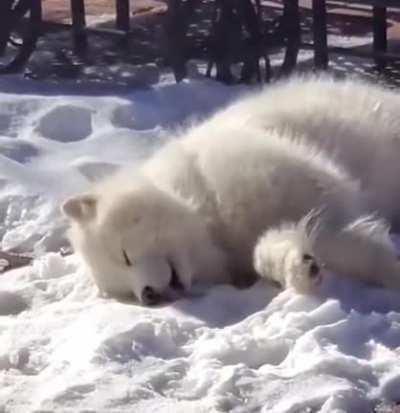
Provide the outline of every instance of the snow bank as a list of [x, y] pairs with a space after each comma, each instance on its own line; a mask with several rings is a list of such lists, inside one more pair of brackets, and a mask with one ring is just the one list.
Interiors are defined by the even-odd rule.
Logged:
[[400, 400], [400, 297], [398, 293], [365, 286], [332, 276], [326, 279], [320, 297], [303, 297], [290, 291], [280, 292], [260, 282], [248, 290], [237, 290], [230, 286], [215, 287], [201, 296], [184, 299], [164, 307], [150, 308], [97, 297], [95, 287], [74, 256], [62, 257], [57, 251], [65, 242], [63, 232], [65, 224], [59, 215], [58, 204], [63, 197], [85, 188], [90, 181], [110, 172], [118, 165], [140, 161], [170, 136], [170, 129], [194, 116], [203, 116], [241, 92], [240, 88], [227, 88], [216, 83], [189, 81], [179, 85], [164, 83], [153, 89], [116, 97], [85, 96], [85, 92], [57, 95], [50, 89], [28, 95], [0, 94], [0, 236], [2, 249], [34, 250], [38, 257], [31, 266], [0, 275], [0, 411], [9, 413], [44, 412], [233, 412], [237, 413], [330, 412], [368, 413], [379, 403], [389, 404]]
[[2, 277], [0, 284], [0, 397], [5, 412], [55, 411], [136, 412], [304, 412], [309, 411], [332, 412], [369, 412], [377, 402], [400, 401], [400, 303], [398, 294], [336, 279], [335, 284], [327, 282], [324, 294], [318, 298], [300, 296], [288, 291], [280, 293], [260, 283], [250, 289], [241, 291], [229, 286], [216, 287], [202, 297], [181, 300], [173, 304], [159, 308], [148, 308], [96, 297], [94, 285], [81, 270], [74, 257], [63, 258], [55, 253], [49, 253], [36, 261], [32, 267], [13, 271]]

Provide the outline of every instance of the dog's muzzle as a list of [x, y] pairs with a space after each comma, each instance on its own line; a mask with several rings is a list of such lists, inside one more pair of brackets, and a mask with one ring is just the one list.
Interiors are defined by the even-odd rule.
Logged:
[[141, 302], [148, 306], [153, 306], [159, 304], [164, 301], [170, 301], [179, 297], [184, 291], [184, 286], [180, 279], [179, 275], [175, 267], [171, 261], [168, 261], [169, 266], [171, 271], [171, 276], [168, 288], [164, 293], [164, 294], [159, 292], [150, 286], [145, 286], [142, 291], [141, 296]]

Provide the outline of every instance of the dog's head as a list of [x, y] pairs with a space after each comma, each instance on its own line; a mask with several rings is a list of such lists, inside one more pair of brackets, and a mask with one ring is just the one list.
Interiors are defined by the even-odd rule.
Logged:
[[74, 196], [62, 204], [62, 210], [72, 224], [68, 234], [75, 251], [82, 256], [102, 293], [111, 296], [128, 296], [133, 294], [142, 304], [153, 305], [165, 300], [173, 299], [190, 289], [196, 267], [202, 259], [199, 249], [207, 248], [208, 236], [203, 224], [193, 210], [174, 197], [148, 183], [130, 186], [129, 190], [124, 190], [116, 181], [92, 193]]

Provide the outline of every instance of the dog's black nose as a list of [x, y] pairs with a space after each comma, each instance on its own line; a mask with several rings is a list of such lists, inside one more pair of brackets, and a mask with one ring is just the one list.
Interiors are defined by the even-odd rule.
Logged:
[[149, 305], [149, 306], [158, 304], [161, 300], [161, 295], [157, 292], [151, 287], [147, 286], [143, 288], [141, 296], [141, 300], [145, 305]]

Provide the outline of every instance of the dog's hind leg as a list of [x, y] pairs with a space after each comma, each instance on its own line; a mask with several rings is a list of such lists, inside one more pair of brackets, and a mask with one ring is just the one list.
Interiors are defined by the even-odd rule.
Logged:
[[400, 289], [400, 264], [397, 258], [393, 244], [390, 240], [388, 228], [385, 222], [372, 216], [364, 216], [338, 230], [329, 225], [324, 226], [321, 222], [316, 221], [310, 226], [311, 219], [307, 217], [296, 224], [285, 224], [280, 227], [267, 230], [257, 243], [254, 253], [254, 265], [257, 272], [260, 276], [280, 283], [282, 287], [292, 287], [299, 293], [312, 294], [321, 281], [325, 269], [342, 276], [346, 276], [389, 288]]

